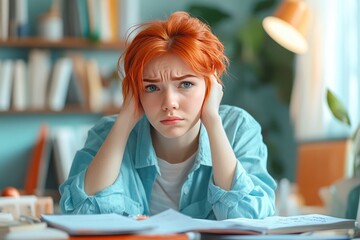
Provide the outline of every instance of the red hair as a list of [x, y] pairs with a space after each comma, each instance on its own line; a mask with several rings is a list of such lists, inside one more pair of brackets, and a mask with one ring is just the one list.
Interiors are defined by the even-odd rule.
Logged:
[[228, 59], [224, 53], [224, 46], [219, 40], [211, 31], [209, 26], [185, 12], [174, 12], [167, 20], [163, 21], [157, 20], [139, 25], [137, 29], [142, 29], [134, 38], [121, 56], [118, 62], [119, 69], [122, 61], [124, 65], [124, 78], [122, 84], [122, 89], [125, 102], [131, 90], [137, 103], [138, 109], [141, 108], [140, 97], [140, 92], [143, 88], [143, 74], [144, 66], [154, 59], [167, 53], [172, 53], [182, 58], [192, 69], [196, 73], [204, 77], [206, 85], [205, 100], [209, 93], [211, 85], [210, 79], [211, 75], [216, 73], [217, 81], [222, 84], [220, 77], [225, 70], [228, 63]]

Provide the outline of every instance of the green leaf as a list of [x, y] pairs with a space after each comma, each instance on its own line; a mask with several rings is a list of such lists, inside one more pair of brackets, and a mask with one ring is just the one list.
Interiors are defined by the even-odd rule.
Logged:
[[327, 102], [330, 109], [332, 113], [335, 118], [349, 126], [351, 126], [350, 118], [349, 117], [347, 111], [344, 106], [338, 98], [328, 89], [327, 92]]
[[264, 43], [264, 32], [262, 28], [262, 21], [259, 19], [254, 17], [250, 17], [246, 23], [246, 24], [238, 33], [238, 39], [241, 43], [242, 45], [243, 51], [247, 53], [248, 54], [241, 56], [244, 58], [248, 58], [252, 59], [258, 57], [260, 52], [263, 47]]
[[255, 4], [253, 9], [253, 13], [255, 14], [259, 13], [263, 11], [270, 10], [276, 5], [277, 1], [273, 0], [262, 0], [256, 3]]
[[208, 6], [194, 4], [189, 6], [188, 11], [192, 16], [200, 19], [205, 22], [212, 28], [222, 21], [230, 18], [229, 14], [217, 8]]

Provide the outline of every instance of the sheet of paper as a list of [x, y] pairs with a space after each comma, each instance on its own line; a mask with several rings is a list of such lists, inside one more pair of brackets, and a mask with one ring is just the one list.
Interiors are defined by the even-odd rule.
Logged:
[[96, 214], [94, 215], [91, 214], [87, 215], [42, 215], [42, 219], [47, 222], [50, 226], [54, 226], [67, 232], [72, 235], [92, 235], [113, 234], [117, 234], [134, 233], [150, 229], [154, 227], [149, 225], [148, 223], [142, 223], [131, 218], [122, 216], [117, 214]]
[[157, 227], [147, 233], [152, 234], [166, 234], [184, 232], [191, 231], [197, 229], [225, 228], [232, 225], [221, 221], [202, 220], [200, 219], [194, 219], [190, 217], [169, 208], [168, 210], [153, 216], [146, 220], [140, 222], [146, 222], [150, 225], [154, 225]]
[[274, 231], [271, 233], [285, 233], [320, 230], [319, 226], [324, 224], [327, 228], [322, 227], [322, 229], [340, 228], [341, 224], [345, 223], [345, 228], [351, 228], [352, 220], [335, 218], [323, 215], [308, 215], [288, 217], [282, 217], [276, 216], [258, 220], [241, 218], [221, 221], [195, 219], [169, 208], [168, 210], [153, 216], [145, 220], [137, 221], [131, 218], [115, 214], [77, 215], [45, 215], [43, 217], [49, 224], [64, 230], [73, 235], [93, 235], [131, 233], [154, 234], [169, 234], [193, 231], [225, 233], [245, 233], [250, 234], [257, 230], [260, 233], [270, 233], [269, 229], [286, 229], [282, 231]]
[[265, 235], [211, 235], [207, 234], [209, 235], [202, 235], [201, 237], [205, 239], [212, 240], [266, 240], [318, 240], [349, 240], [352, 238], [348, 235], [322, 235], [300, 234], [287, 234]]
[[284, 229], [281, 233], [293, 232], [297, 232], [302, 230], [307, 231], [312, 231], [317, 229], [350, 228], [354, 225], [352, 220], [330, 217], [330, 216], [315, 214], [294, 216], [288, 217], [274, 216], [263, 219], [246, 219], [244, 218], [232, 219], [221, 221], [194, 219], [171, 209], [170, 209], [141, 222], [146, 222], [157, 227], [150, 231], [155, 234], [164, 234], [178, 232], [197, 231], [201, 230], [203, 232], [232, 232], [236, 231], [249, 234], [253, 231], [256, 231], [260, 233], [265, 233], [271, 230], [278, 229]]
[[241, 218], [225, 220], [226, 222], [230, 222], [240, 226], [248, 226], [265, 229], [286, 228], [301, 226], [312, 225], [317, 225], [332, 224], [339, 223], [345, 219], [341, 219], [329, 216], [316, 214], [308, 214], [310, 215], [289, 216], [291, 217], [274, 216], [263, 219], [249, 219]]
[[13, 221], [14, 219], [12, 214], [8, 213], [4, 213], [0, 212], [0, 224], [3, 223], [10, 222], [8, 221]]

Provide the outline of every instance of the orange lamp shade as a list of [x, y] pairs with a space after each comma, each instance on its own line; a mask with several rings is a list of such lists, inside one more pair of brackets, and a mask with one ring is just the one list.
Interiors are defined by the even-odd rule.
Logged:
[[308, 27], [309, 17], [309, 11], [307, 5], [304, 1], [300, 0], [283, 0], [273, 15], [273, 16], [266, 17], [263, 21], [263, 26], [266, 32], [278, 43], [285, 48], [295, 53], [300, 54], [305, 53], [308, 48], [307, 42], [305, 36]]

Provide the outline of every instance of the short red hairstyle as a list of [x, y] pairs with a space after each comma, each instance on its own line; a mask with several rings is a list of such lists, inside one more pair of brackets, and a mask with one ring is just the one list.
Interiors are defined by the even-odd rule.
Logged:
[[192, 69], [196, 73], [204, 77], [206, 85], [205, 100], [209, 93], [211, 85], [210, 76], [216, 73], [217, 81], [222, 84], [220, 77], [225, 70], [228, 63], [228, 59], [224, 53], [224, 46], [219, 40], [211, 31], [210, 27], [198, 19], [190, 16], [187, 12], [175, 12], [165, 21], [157, 20], [139, 25], [137, 29], [141, 29], [130, 43], [121, 56], [118, 62], [118, 68], [123, 62], [124, 77], [122, 85], [123, 96], [125, 101], [129, 96], [130, 89], [132, 91], [139, 110], [141, 108], [140, 97], [140, 92], [143, 88], [143, 74], [144, 66], [154, 59], [167, 53], [175, 54], [183, 59]]

